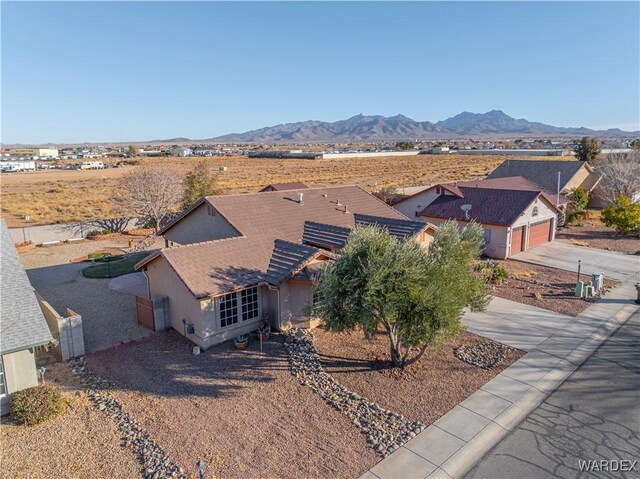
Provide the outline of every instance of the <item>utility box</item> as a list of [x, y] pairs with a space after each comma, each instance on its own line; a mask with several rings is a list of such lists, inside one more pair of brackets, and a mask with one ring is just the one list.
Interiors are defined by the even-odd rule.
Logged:
[[603, 285], [604, 277], [603, 273], [593, 273], [591, 277], [591, 281], [596, 291], [599, 291], [603, 289]]
[[576, 297], [581, 298], [584, 296], [584, 282], [582, 281], [578, 281], [576, 284], [575, 295]]

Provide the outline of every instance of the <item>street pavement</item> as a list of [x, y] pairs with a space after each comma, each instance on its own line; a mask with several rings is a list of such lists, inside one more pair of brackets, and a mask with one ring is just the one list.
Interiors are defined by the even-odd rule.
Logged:
[[[482, 459], [465, 478], [472, 479], [530, 478], [534, 479], [557, 478], [640, 478], [640, 314], [636, 313], [588, 359], [554, 392], [545, 400], [512, 432]], [[599, 470], [580, 472], [580, 461], [602, 461], [614, 461], [596, 464]], [[611, 470], [623, 468], [634, 470]]]

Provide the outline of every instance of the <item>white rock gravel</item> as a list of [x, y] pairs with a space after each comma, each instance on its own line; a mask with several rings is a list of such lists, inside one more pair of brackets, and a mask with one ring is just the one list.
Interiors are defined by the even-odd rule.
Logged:
[[168, 456], [167, 452], [155, 442], [145, 428], [141, 427], [123, 408], [119, 401], [112, 396], [107, 390], [112, 386], [109, 382], [97, 375], [87, 367], [83, 357], [69, 362], [73, 372], [88, 390], [88, 397], [95, 407], [114, 420], [121, 433], [121, 446], [132, 449], [142, 466], [142, 476], [146, 479], [175, 478], [184, 479], [188, 477], [180, 466]]
[[323, 371], [318, 353], [313, 343], [313, 334], [311, 330], [293, 329], [287, 332], [284, 345], [288, 353], [289, 367], [292, 375], [298, 378], [302, 384], [310, 388], [329, 404], [336, 409], [347, 416], [352, 422], [367, 438], [367, 442], [379, 456], [385, 457], [403, 445], [420, 432], [425, 429], [425, 425], [417, 421], [408, 420], [402, 416], [385, 409], [348, 389], [339, 383], [331, 376]]

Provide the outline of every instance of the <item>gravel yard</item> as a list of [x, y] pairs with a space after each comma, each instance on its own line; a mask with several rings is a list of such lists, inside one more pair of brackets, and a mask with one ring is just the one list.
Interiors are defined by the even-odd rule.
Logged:
[[112, 391], [125, 408], [188, 473], [196, 473], [196, 461], [203, 458], [207, 464], [208, 477], [239, 478], [251, 477], [306, 478], [357, 478], [380, 459], [367, 444], [365, 437], [352, 425], [350, 420], [324, 403], [320, 398], [291, 375], [281, 337], [276, 336], [264, 344], [264, 352], [260, 354], [257, 338], [252, 338], [248, 351], [235, 350], [232, 343], [226, 343], [212, 348], [197, 356], [191, 354], [192, 344], [172, 331], [87, 356], [88, 367], [117, 384]]
[[85, 393], [78, 390], [78, 385], [66, 364], [47, 365], [46, 382], [59, 386], [69, 404], [68, 408], [62, 415], [51, 421], [37, 426], [29, 427], [15, 424], [7, 417], [3, 417], [0, 433], [2, 477], [39, 479], [58, 478], [85, 478], [89, 477], [112, 478], [132, 478], [140, 476], [140, 467], [134, 455], [120, 446], [120, 435], [114, 423], [103, 414], [92, 408]]
[[112, 290], [108, 287], [109, 279], [91, 279], [83, 277], [81, 272], [87, 263], [70, 263], [71, 259], [84, 255], [101, 248], [120, 246], [111, 241], [89, 241], [75, 244], [68, 244], [36, 249], [20, 254], [31, 282], [37, 292], [61, 314], [65, 314], [67, 307], [82, 316], [86, 351], [91, 352], [106, 348], [117, 342], [140, 338], [149, 335], [150, 331], [137, 324], [134, 296]]
[[388, 369], [389, 345], [386, 334], [381, 332], [371, 341], [366, 340], [361, 332], [341, 333], [330, 333], [319, 327], [314, 332], [316, 346], [319, 350], [323, 369], [346, 387], [385, 408], [409, 418], [430, 425], [524, 354], [518, 350], [508, 353], [504, 362], [492, 369], [482, 369], [459, 360], [454, 354], [454, 349], [459, 346], [480, 344], [487, 339], [465, 331], [457, 338], [443, 342], [440, 348], [428, 350], [421, 360], [407, 367], [404, 372], [394, 369]]
[[[509, 272], [509, 277], [503, 284], [493, 285], [491, 295], [557, 312], [566, 315], [577, 316], [594, 302], [574, 297], [574, 291], [578, 273], [511, 260], [504, 260], [499, 263]], [[619, 283], [605, 278], [604, 283], [605, 287], [616, 287]], [[581, 280], [586, 282], [590, 281], [590, 276], [581, 275]]]
[[[214, 347], [195, 356], [191, 352], [192, 345], [173, 330], [87, 356], [87, 366], [116, 384], [111, 393], [122, 403], [125, 410], [134, 417], [187, 473], [195, 473], [197, 460], [204, 459], [211, 477], [346, 478], [358, 477], [380, 460], [348, 417], [328, 405], [309, 388], [302, 385], [290, 372], [281, 334], [264, 343], [264, 352], [260, 353], [257, 338], [252, 337], [248, 351], [237, 351], [230, 342]], [[381, 336], [371, 342], [363, 340], [360, 333], [336, 334], [315, 328], [314, 333], [324, 369], [352, 391], [408, 419], [430, 424], [447, 412], [522, 355], [520, 351], [509, 352], [504, 362], [493, 369], [482, 369], [457, 359], [453, 349], [462, 345], [477, 345], [486, 340], [468, 332], [427, 354], [403, 373], [386, 369], [378, 360], [388, 358], [387, 337]]]
[[582, 246], [626, 253], [634, 254], [640, 251], [640, 238], [621, 235], [617, 233], [615, 229], [602, 225], [586, 224], [583, 226], [572, 226], [562, 229], [557, 233], [556, 238], [567, 240], [573, 243]]

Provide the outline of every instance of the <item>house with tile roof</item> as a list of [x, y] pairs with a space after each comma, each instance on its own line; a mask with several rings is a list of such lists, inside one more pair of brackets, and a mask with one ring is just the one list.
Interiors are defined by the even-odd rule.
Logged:
[[484, 252], [487, 256], [499, 259], [504, 259], [544, 243], [554, 240], [558, 219], [562, 205], [567, 202], [566, 198], [559, 199], [540, 186], [522, 177], [512, 177], [499, 179], [478, 180], [434, 185], [395, 202], [393, 206], [402, 213], [432, 224], [439, 225], [448, 220], [454, 220], [462, 225], [474, 221], [482, 225], [484, 230], [485, 244]]
[[259, 192], [278, 191], [297, 190], [302, 189], [306, 189], [309, 187], [302, 182], [289, 182], [287, 183], [274, 183], [270, 184], [259, 190]]
[[36, 366], [36, 348], [50, 343], [53, 339], [37, 299], [34, 289], [31, 285], [15, 247], [10, 233], [4, 221], [0, 219], [0, 292], [2, 300], [0, 302], [0, 407], [2, 414], [9, 413], [8, 403], [12, 394], [17, 391], [38, 385]]
[[597, 188], [601, 178], [588, 163], [576, 160], [531, 160], [509, 159], [500, 164], [496, 169], [487, 176], [489, 180], [509, 178], [519, 176], [539, 185], [546, 191], [555, 195], [559, 193], [564, 198], [571, 194], [576, 188], [580, 187], [590, 196], [590, 206], [597, 207], [601, 206]]
[[357, 186], [341, 186], [204, 197], [158, 233], [164, 237], [166, 247], [142, 260], [136, 267], [147, 275], [151, 300], [165, 304], [166, 323], [201, 347], [206, 348], [235, 337], [256, 330], [266, 312], [274, 328], [311, 327], [318, 322], [311, 315], [313, 302], [312, 281], [325, 264], [335, 258], [347, 242], [350, 231], [357, 225], [374, 225], [384, 228], [398, 238], [415, 240], [427, 248], [436, 229], [434, 225], [421, 221], [411, 220]]

